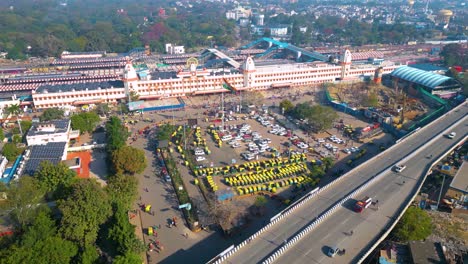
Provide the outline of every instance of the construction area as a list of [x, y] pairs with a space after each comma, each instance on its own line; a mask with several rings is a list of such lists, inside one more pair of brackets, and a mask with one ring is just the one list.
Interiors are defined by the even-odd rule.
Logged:
[[425, 96], [422, 96], [424, 91], [419, 91], [412, 88], [402, 89], [396, 83], [394, 87], [390, 88], [380, 84], [362, 82], [352, 83], [330, 84], [327, 88], [330, 98], [335, 102], [350, 109], [351, 114], [364, 116], [388, 127], [392, 127], [398, 130], [402, 130], [409, 131], [416, 123], [439, 109], [443, 101], [431, 97], [429, 101]]

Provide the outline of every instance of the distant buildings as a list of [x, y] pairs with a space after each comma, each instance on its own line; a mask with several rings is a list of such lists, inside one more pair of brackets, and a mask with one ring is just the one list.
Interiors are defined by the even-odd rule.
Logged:
[[62, 58], [60, 59], [83, 59], [100, 58], [104, 57], [106, 55], [106, 51], [85, 52], [75, 52], [63, 51], [60, 57]]
[[184, 46], [177, 46], [170, 43], [167, 43], [165, 46], [165, 50], [167, 54], [183, 54], [185, 53], [185, 49]]

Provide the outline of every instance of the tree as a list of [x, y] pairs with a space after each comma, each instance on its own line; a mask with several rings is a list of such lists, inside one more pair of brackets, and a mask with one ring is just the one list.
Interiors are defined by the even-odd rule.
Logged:
[[286, 99], [285, 99], [281, 101], [279, 105], [280, 109], [286, 113], [290, 112], [294, 107], [293, 103], [290, 101]]
[[145, 169], [147, 165], [146, 163], [146, 159], [144, 151], [130, 146], [124, 146], [112, 152], [111, 156], [112, 164], [113, 162], [113, 167], [116, 173], [126, 173], [130, 174], [141, 173]]
[[255, 205], [257, 207], [262, 207], [266, 205], [268, 201], [264, 196], [257, 196], [255, 200], [254, 206]]
[[122, 206], [117, 204], [115, 212], [112, 219], [107, 238], [115, 243], [117, 251], [121, 254], [134, 253], [140, 253], [144, 250], [144, 246], [143, 242], [138, 239], [135, 234], [135, 226], [130, 223], [128, 219], [127, 209]]
[[99, 104], [96, 106], [96, 110], [99, 115], [106, 115], [110, 110], [109, 105], [104, 103], [105, 104]]
[[60, 231], [64, 238], [77, 242], [82, 248], [88, 245], [92, 245], [96, 240], [100, 225], [104, 223], [107, 220], [111, 213], [111, 208], [107, 194], [96, 181], [87, 179], [85, 180], [81, 180], [73, 184], [72, 187], [71, 194], [64, 200], [58, 201], [58, 207], [62, 215]]
[[2, 151], [2, 155], [6, 157], [8, 160], [9, 161], [13, 161], [21, 154], [23, 150], [22, 148], [18, 148], [15, 143], [6, 143], [3, 148]]
[[140, 100], [139, 99], [139, 94], [137, 92], [133, 91], [131, 91], [130, 94], [130, 99], [132, 102]]
[[4, 131], [1, 127], [0, 130], [0, 140], [2, 143], [5, 138]]
[[22, 138], [21, 135], [17, 134], [16, 134], [12, 136], [12, 143], [17, 144], [17, 143], [21, 143], [22, 142]]
[[335, 110], [330, 107], [318, 105], [311, 107], [311, 111], [307, 116], [308, 122], [308, 126], [314, 131], [319, 132], [328, 129], [332, 128], [333, 123], [338, 117], [338, 115]]
[[127, 128], [122, 124], [120, 119], [116, 116], [112, 116], [106, 124], [107, 145], [107, 149], [109, 153], [111, 153], [117, 149], [118, 149], [125, 145], [127, 139], [129, 135]]
[[68, 166], [61, 162], [56, 165], [49, 161], [42, 161], [40, 164], [39, 169], [35, 172], [34, 176], [51, 196], [55, 199], [65, 198], [65, 196], [70, 190], [71, 185], [76, 181], [76, 172], [68, 168]]
[[323, 164], [325, 171], [327, 171], [331, 168], [333, 167], [334, 163], [334, 159], [330, 157], [326, 157], [322, 159]]
[[36, 179], [28, 176], [23, 176], [16, 182], [11, 183], [9, 188], [7, 191], [7, 198], [4, 205], [7, 210], [10, 210], [9, 213], [10, 218], [16, 226], [17, 228], [21, 229], [25, 228], [27, 224], [29, 224], [46, 205], [43, 204], [45, 191]]
[[468, 66], [468, 60], [466, 54], [466, 48], [464, 48], [461, 44], [455, 43], [445, 45], [440, 53], [440, 55], [444, 57], [444, 62], [447, 66], [451, 66], [458, 65], [464, 67], [462, 68], [467, 68]]
[[113, 262], [115, 264], [141, 264], [142, 262], [141, 257], [139, 254], [133, 253], [128, 253], [124, 255], [120, 255], [115, 258]]
[[76, 114], [71, 117], [71, 125], [74, 130], [80, 130], [81, 135], [82, 134], [86, 132], [90, 133], [93, 132], [97, 124], [99, 123], [100, 119], [97, 113], [93, 112], [81, 112], [83, 113]]
[[11, 105], [6, 108], [6, 111], [7, 113], [12, 115], [15, 116], [19, 115], [21, 112], [21, 107], [17, 104], [13, 104], [15, 105]]
[[423, 210], [418, 207], [410, 206], [407, 210], [403, 216], [398, 223], [394, 232], [397, 239], [404, 242], [416, 240], [422, 240], [428, 237], [432, 232], [432, 224], [431, 219], [427, 212]]
[[171, 134], [174, 132], [175, 128], [173, 125], [167, 123], [160, 126], [156, 135], [157, 140], [161, 141], [162, 140], [168, 140], [171, 138]]
[[47, 121], [61, 119], [64, 117], [64, 112], [62, 109], [56, 108], [49, 108], [45, 110], [44, 111], [41, 117], [40, 115], [40, 120], [43, 121]]
[[23, 134], [26, 134], [29, 129], [30, 129], [32, 125], [32, 121], [25, 120], [21, 120], [23, 121], [20, 121], [20, 123]]
[[5, 249], [2, 258], [2, 263], [53, 263], [59, 264], [62, 263], [70, 263], [72, 257], [76, 255], [78, 251], [77, 246], [71, 242], [65, 240], [58, 236], [55, 223], [51, 218], [47, 211], [42, 211], [37, 216], [32, 224], [27, 226], [17, 242], [10, 247]]
[[119, 174], [109, 177], [108, 181], [108, 185], [106, 186], [106, 190], [109, 196], [109, 197], [113, 204], [119, 204], [128, 210], [130, 209], [138, 194], [138, 182], [137, 178], [120, 174]]

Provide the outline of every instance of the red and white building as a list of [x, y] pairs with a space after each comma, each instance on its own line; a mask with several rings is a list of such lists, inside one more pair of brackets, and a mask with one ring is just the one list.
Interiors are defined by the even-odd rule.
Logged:
[[250, 91], [280, 88], [287, 89], [291, 87], [317, 84], [347, 80], [358, 79], [365, 76], [372, 78], [379, 67], [382, 74], [386, 74], [403, 65], [388, 64], [379, 66], [371, 65], [352, 65], [352, 54], [348, 50], [343, 54], [340, 65], [323, 62], [281, 64], [262, 66], [256, 66], [252, 58], [248, 57], [236, 71], [225, 72], [219, 69], [198, 69], [193, 65], [187, 70], [182, 70], [176, 73], [150, 76], [146, 75], [142, 79], [129, 61], [126, 65], [124, 71], [123, 82], [115, 82], [115, 85], [90, 83], [82, 83], [76, 88], [72, 84], [61, 89], [56, 87], [40, 87], [32, 93], [33, 101], [36, 108], [62, 107], [69, 106], [79, 106], [84, 104], [107, 103], [115, 103], [119, 100], [127, 98], [132, 91], [139, 95], [140, 100], [162, 99], [170, 97], [191, 96], [205, 94], [227, 92], [223, 85], [227, 85], [237, 91]]

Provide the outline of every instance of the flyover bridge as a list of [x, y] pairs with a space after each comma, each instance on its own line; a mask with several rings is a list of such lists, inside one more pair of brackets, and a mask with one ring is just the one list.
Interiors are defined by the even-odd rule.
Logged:
[[[214, 258], [212, 263], [282, 263], [356, 263], [369, 251], [369, 244], [376, 243], [392, 226], [404, 210], [408, 201], [421, 185], [428, 169], [438, 158], [457, 144], [457, 140], [449, 140], [444, 135], [452, 131], [456, 131], [458, 140], [466, 137], [468, 121], [468, 104], [465, 103], [412, 134], [390, 148], [314, 193], [289, 210], [280, 214], [266, 226], [237, 246], [233, 247]], [[363, 196], [369, 196], [379, 201], [379, 207], [372, 206], [360, 214], [353, 211], [351, 206]], [[327, 249], [332, 246], [346, 249], [346, 255], [333, 258], [326, 256]], [[394, 164], [407, 164], [407, 169], [400, 173], [396, 173], [391, 170]], [[352, 236], [348, 235], [350, 230], [354, 231]], [[428, 159], [429, 154], [435, 158]]]
[[280, 49], [284, 49], [294, 53], [297, 60], [302, 59], [306, 61], [324, 61], [324, 62], [328, 61], [328, 57], [320, 53], [303, 49], [288, 43], [281, 42], [277, 40], [270, 38], [265, 37], [252, 42], [248, 44], [241, 47], [241, 49], [249, 49], [256, 46], [267, 44], [267, 49], [265, 52], [257, 54], [255, 57], [259, 58], [267, 55], [272, 52]]
[[227, 55], [222, 52], [218, 50], [213, 48], [209, 48], [204, 51], [201, 56], [203, 57], [207, 56], [211, 54], [219, 58], [219, 60], [227, 63], [237, 69], [240, 68], [240, 63], [236, 61]]

